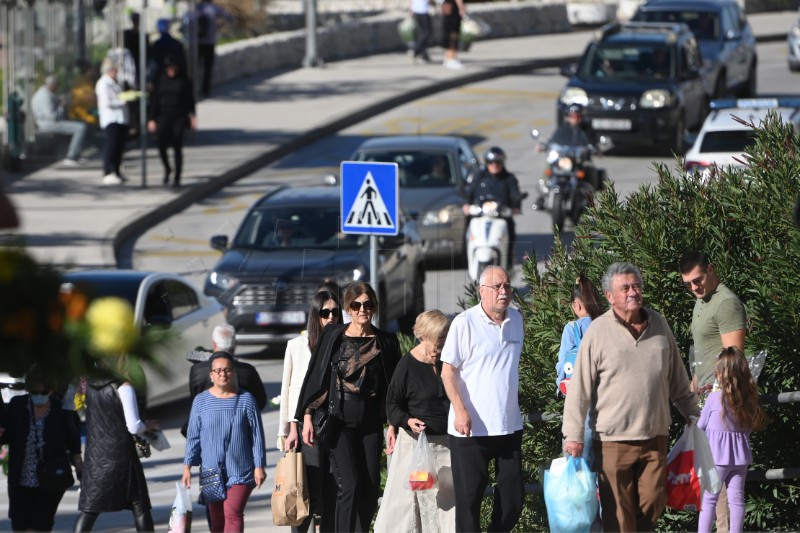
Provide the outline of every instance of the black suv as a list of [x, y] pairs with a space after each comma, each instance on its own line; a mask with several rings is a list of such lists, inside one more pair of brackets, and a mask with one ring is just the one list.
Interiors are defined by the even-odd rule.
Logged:
[[[236, 328], [236, 342], [244, 344], [265, 344], [286, 342], [306, 328], [308, 306], [323, 282], [333, 280], [342, 287], [354, 280], [371, 281], [369, 235], [344, 234], [340, 232], [340, 188], [331, 186], [313, 187], [281, 187], [258, 200], [245, 216], [232, 243], [223, 235], [211, 237], [211, 246], [225, 253], [207, 277], [204, 292], [217, 298], [227, 309], [227, 321]], [[380, 308], [379, 321], [383, 327], [398, 319], [401, 331], [409, 334], [418, 314], [425, 310], [423, 285], [425, 280], [422, 245], [414, 223], [402, 211], [399, 215], [400, 229], [398, 236], [378, 236], [378, 293]]]
[[686, 23], [699, 43], [702, 56], [709, 64], [711, 85], [709, 91], [713, 98], [724, 98], [730, 93], [742, 97], [753, 97], [756, 93], [757, 57], [755, 36], [748, 22], [744, 11], [736, 0], [650, 0], [640, 6], [632, 20], [645, 22]]
[[562, 67], [561, 73], [571, 78], [561, 92], [557, 106], [557, 116], [560, 124], [568, 106], [574, 103], [583, 104], [585, 111], [585, 117], [596, 134], [609, 136], [617, 144], [643, 144], [653, 146], [667, 146], [676, 153], [683, 153], [686, 128], [700, 128], [707, 113], [708, 96], [702, 57], [695, 37], [685, 24], [639, 23], [615, 24], [604, 25], [589, 44], [577, 64]]

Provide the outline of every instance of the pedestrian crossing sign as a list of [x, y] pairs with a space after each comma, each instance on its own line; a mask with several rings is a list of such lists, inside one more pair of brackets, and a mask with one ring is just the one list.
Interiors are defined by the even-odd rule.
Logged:
[[341, 163], [340, 171], [341, 181], [341, 232], [352, 234], [397, 235], [399, 231], [398, 226], [399, 196], [398, 165], [394, 163], [360, 162], [346, 161]]

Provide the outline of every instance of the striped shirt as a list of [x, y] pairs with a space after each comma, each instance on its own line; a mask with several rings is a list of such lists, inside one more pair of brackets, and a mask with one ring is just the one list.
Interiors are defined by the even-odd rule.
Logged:
[[[259, 410], [254, 398], [249, 392], [241, 390], [237, 396], [223, 399], [213, 396], [209, 391], [205, 391], [196, 396], [193, 402], [187, 433], [185, 459], [184, 464], [190, 466], [201, 466], [205, 468], [215, 468], [219, 463], [224, 461], [227, 475], [227, 486], [254, 483], [254, 468], [266, 466], [266, 452], [262, 422]], [[227, 455], [225, 451], [225, 441], [227, 437], [228, 441]]]

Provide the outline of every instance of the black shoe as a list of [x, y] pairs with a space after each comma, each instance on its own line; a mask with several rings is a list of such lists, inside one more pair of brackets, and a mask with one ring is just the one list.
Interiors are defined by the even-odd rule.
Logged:
[[172, 183], [171, 187], [175, 189], [177, 189], [181, 187], [181, 183], [176, 181]]
[[171, 169], [166, 169], [165, 172], [163, 179], [163, 184], [164, 186], [168, 186], [170, 179], [171, 173]]

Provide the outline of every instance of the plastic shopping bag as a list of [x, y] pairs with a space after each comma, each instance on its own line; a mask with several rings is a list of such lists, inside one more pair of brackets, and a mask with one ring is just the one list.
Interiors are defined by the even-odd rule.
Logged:
[[412, 455], [406, 474], [404, 482], [404, 488], [413, 491], [419, 491], [428, 490], [436, 487], [438, 483], [436, 472], [435, 463], [430, 445], [424, 431], [422, 431], [419, 436]]
[[544, 494], [550, 530], [555, 533], [566, 532], [589, 532], [598, 512], [599, 505], [597, 497], [596, 473], [592, 472], [583, 458], [562, 457], [552, 461], [550, 469], [545, 471], [544, 480]]
[[173, 505], [169, 521], [168, 529], [168, 533], [190, 533], [192, 520], [192, 505], [188, 489], [180, 483], [176, 482], [176, 496]]
[[696, 424], [686, 426], [683, 433], [668, 455], [667, 460], [667, 488], [668, 498], [667, 505], [673, 509], [701, 511], [702, 490], [716, 493], [720, 492], [721, 484], [706, 435]]
[[309, 492], [306, 483], [306, 476], [304, 460], [301, 452], [292, 450], [286, 453], [278, 462], [276, 466], [274, 490], [272, 495], [271, 504], [274, 524], [280, 526], [287, 525], [295, 527], [301, 525], [308, 516], [310, 512]]

